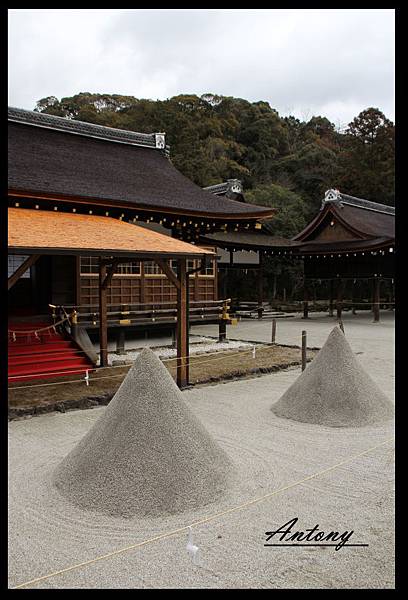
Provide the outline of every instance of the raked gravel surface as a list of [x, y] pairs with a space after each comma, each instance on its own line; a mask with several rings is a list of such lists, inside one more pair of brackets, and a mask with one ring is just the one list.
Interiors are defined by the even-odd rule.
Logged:
[[[228, 455], [237, 470], [237, 478], [223, 497], [206, 506], [170, 516], [122, 518], [95, 514], [78, 508], [60, 495], [50, 483], [51, 474], [62, 459], [90, 429], [106, 408], [50, 414], [9, 423], [9, 585], [38, 588], [394, 588], [394, 466], [393, 421], [357, 428], [334, 428], [297, 422], [277, 417], [270, 409], [300, 374], [299, 367], [252, 379], [183, 391], [186, 403]], [[366, 543], [369, 547], [349, 547], [336, 551], [332, 547], [264, 548], [265, 533], [297, 517], [299, 530], [319, 524], [320, 530], [353, 530], [353, 543]], [[201, 550], [201, 566], [194, 566], [186, 551], [187, 529], [166, 535], [192, 524], [194, 542]], [[392, 373], [379, 370], [370, 372], [373, 378], [392, 400]], [[29, 584], [33, 580], [130, 546], [144, 543], [132, 549]], [[373, 364], [373, 356], [365, 364]]]
[[[191, 336], [189, 350], [190, 355], [195, 355], [226, 350], [247, 349], [255, 344], [243, 341], [228, 340], [224, 342], [220, 342], [210, 337]], [[134, 361], [139, 355], [142, 349], [127, 349], [125, 354], [118, 355], [116, 352], [108, 352], [108, 364], [112, 365], [113, 361], [118, 360]], [[177, 353], [176, 349], [168, 346], [153, 346], [152, 350], [161, 360], [166, 359], [175, 358]]]

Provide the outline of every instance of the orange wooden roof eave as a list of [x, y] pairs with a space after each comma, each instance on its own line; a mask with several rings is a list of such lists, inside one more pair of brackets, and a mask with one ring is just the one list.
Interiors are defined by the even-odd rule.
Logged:
[[174, 238], [111, 217], [64, 212], [44, 211], [22, 208], [8, 207], [8, 246], [10, 252], [22, 254], [61, 254], [122, 257], [136, 257], [147, 260], [154, 258], [191, 258], [209, 256], [214, 256], [214, 252]]
[[181, 216], [214, 219], [221, 222], [226, 221], [230, 221], [261, 220], [272, 217], [276, 214], [277, 208], [269, 208], [264, 211], [251, 212], [247, 213], [236, 213], [232, 215], [227, 213], [206, 213], [198, 211], [184, 211], [179, 209], [166, 207], [153, 207], [145, 205], [135, 205], [124, 202], [119, 203], [115, 200], [103, 199], [98, 199], [70, 196], [65, 196], [61, 194], [55, 195], [46, 193], [22, 191], [10, 188], [8, 192], [9, 197], [51, 200], [62, 202], [80, 204], [90, 204], [96, 206], [101, 206], [128, 210], [170, 214]]
[[156, 251], [130, 251], [111, 249], [106, 249], [72, 248], [63, 248], [32, 246], [14, 246], [10, 245], [8, 248], [9, 253], [25, 255], [31, 254], [48, 255], [67, 255], [90, 256], [100, 256], [106, 258], [118, 258], [144, 260], [153, 260], [156, 258], [165, 259], [188, 258], [195, 258], [214, 257], [215, 253], [210, 251], [192, 252], [187, 253]]

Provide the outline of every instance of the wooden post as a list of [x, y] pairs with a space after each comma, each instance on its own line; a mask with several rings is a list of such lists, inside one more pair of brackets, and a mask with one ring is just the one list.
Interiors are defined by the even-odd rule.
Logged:
[[219, 322], [219, 333], [218, 340], [219, 342], [223, 342], [226, 341], [227, 333], [227, 327], [226, 322], [227, 321], [223, 320]]
[[302, 352], [301, 356], [302, 364], [302, 371], [304, 371], [306, 367], [306, 357], [307, 337], [307, 333], [304, 329], [302, 332]]
[[333, 303], [334, 297], [334, 283], [333, 279], [330, 279], [329, 286], [329, 317], [333, 317], [333, 307], [334, 301]]
[[125, 331], [124, 327], [120, 326], [119, 326], [117, 330], [116, 343], [116, 353], [121, 355], [126, 353], [125, 350]]
[[259, 257], [258, 280], [258, 319], [261, 319], [263, 314], [263, 305], [262, 307], [263, 301], [263, 252], [259, 250]]
[[338, 280], [337, 291], [337, 300], [336, 304], [337, 316], [337, 320], [341, 321], [342, 319], [342, 305], [344, 289], [344, 282], [343, 278]]
[[304, 281], [304, 292], [303, 311], [303, 319], [307, 319], [308, 317], [308, 302], [309, 298], [308, 287], [306, 279]]
[[390, 290], [388, 298], [388, 309], [389, 311], [393, 311], [394, 293], [394, 284], [393, 280], [391, 280], [390, 285]]
[[276, 319], [272, 319], [272, 328], [271, 339], [271, 343], [275, 344], [276, 334]]
[[187, 366], [189, 361], [188, 350], [188, 323], [187, 290], [186, 258], [178, 259], [178, 279], [179, 285], [177, 288], [177, 378], [177, 384], [181, 389], [188, 385], [188, 370]]
[[380, 308], [379, 304], [380, 300], [380, 278], [376, 277], [375, 277], [373, 281], [373, 304], [372, 306], [373, 310], [374, 322], [379, 322], [380, 320]]
[[99, 259], [99, 330], [100, 352], [100, 366], [104, 367], [108, 365], [107, 336], [107, 286], [105, 286], [107, 270], [106, 264], [101, 257]]

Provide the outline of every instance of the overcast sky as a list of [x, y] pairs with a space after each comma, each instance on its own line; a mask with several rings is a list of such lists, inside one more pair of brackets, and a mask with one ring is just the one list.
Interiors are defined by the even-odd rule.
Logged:
[[37, 100], [52, 95], [59, 98], [85, 92], [132, 95], [140, 98], [163, 99], [182, 93], [202, 94], [207, 92], [244, 98], [252, 101], [265, 100], [282, 115], [292, 114], [304, 120], [318, 114], [326, 116], [338, 126], [346, 124], [362, 110], [370, 106], [377, 107], [394, 121], [394, 9], [330, 9], [208, 10], [161, 9], [147, 10], [9, 9], [9, 105], [33, 110]]

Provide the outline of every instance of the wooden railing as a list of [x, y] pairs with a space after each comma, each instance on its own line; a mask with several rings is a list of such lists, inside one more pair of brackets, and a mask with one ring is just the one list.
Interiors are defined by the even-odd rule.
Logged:
[[[107, 304], [107, 317], [108, 327], [130, 326], [154, 324], [169, 324], [177, 322], [177, 302], [156, 302], [158, 303], [116, 304]], [[230, 306], [230, 299], [199, 301], [189, 301], [189, 319], [190, 323], [199, 322], [217, 322], [230, 320], [229, 312]], [[93, 305], [66, 305], [54, 308], [55, 314], [70, 314], [70, 320], [86, 328], [93, 328], [99, 326], [99, 310]]]

